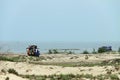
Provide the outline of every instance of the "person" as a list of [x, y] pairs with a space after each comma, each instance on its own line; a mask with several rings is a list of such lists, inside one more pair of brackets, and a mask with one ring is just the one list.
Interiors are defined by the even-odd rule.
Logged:
[[31, 56], [30, 55], [30, 51], [27, 47], [27, 55]]
[[39, 57], [40, 53], [38, 49], [36, 49], [35, 54], [35, 56]]
[[40, 53], [36, 45], [32, 45], [28, 47], [27, 50], [27, 55], [30, 56], [38, 56], [39, 58]]

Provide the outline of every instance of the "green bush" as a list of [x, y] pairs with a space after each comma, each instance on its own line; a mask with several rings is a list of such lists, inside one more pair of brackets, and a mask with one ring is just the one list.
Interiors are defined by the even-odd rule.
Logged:
[[73, 52], [71, 51], [69, 51], [68, 54], [73, 54]]
[[101, 47], [101, 48], [98, 49], [98, 53], [102, 53], [108, 51], [106, 49]]
[[90, 53], [86, 50], [82, 52], [84, 53], [82, 54], [88, 54]]
[[53, 53], [56, 54], [58, 53], [57, 49], [53, 49]]
[[83, 76], [86, 78], [88, 78], [93, 79], [94, 78], [92, 74], [87, 74]]
[[13, 60], [4, 56], [0, 56], [0, 60], [7, 61], [13, 61]]
[[96, 78], [99, 80], [105, 80], [104, 75], [100, 74], [102, 75], [98, 75]]
[[114, 74], [110, 75], [111, 80], [120, 80], [118, 76]]
[[52, 49], [48, 50], [48, 54], [55, 54], [59, 53], [57, 49], [53, 49], [51, 50]]
[[52, 54], [52, 50], [50, 50], [49, 49], [48, 54]]
[[21, 61], [19, 56], [17, 57], [12, 57], [0, 56], [0, 60], [5, 61], [17, 62], [24, 61], [26, 59], [21, 59]]
[[118, 52], [120, 53], [120, 48], [119, 46]]

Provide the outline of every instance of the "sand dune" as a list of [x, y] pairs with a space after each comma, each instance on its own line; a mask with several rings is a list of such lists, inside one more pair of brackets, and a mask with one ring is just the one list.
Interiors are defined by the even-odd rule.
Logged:
[[[48, 75], [59, 74], [57, 75], [62, 74], [90, 74], [94, 75], [94, 76], [102, 74], [107, 74], [107, 70], [112, 70], [112, 74], [118, 74], [119, 77], [120, 75], [120, 69], [116, 70], [114, 66], [111, 65], [107, 66], [91, 66], [93, 67], [88, 66], [82, 67], [84, 66], [78, 66], [72, 67], [66, 66], [66, 67], [64, 66], [52, 65], [52, 63], [56, 63], [55, 62], [59, 64], [67, 62], [82, 62], [80, 61], [86, 62], [90, 62], [94, 63], [104, 61], [104, 60], [117, 59], [119, 58], [120, 60], [120, 55], [111, 54], [107, 55], [108, 54], [100, 55], [88, 55], [89, 57], [86, 61], [85, 56], [87, 55], [81, 55], [83, 54], [79, 55], [78, 54], [66, 55], [61, 55], [63, 54], [53, 55], [54, 54], [50, 55], [47, 54], [43, 55], [45, 54], [41, 55], [43, 57], [47, 59], [45, 59], [36, 61], [34, 62], [50, 63], [49, 65], [37, 64], [30, 63], [30, 60], [23, 62], [16, 62], [4, 61], [0, 61], [0, 70], [4, 69], [6, 72], [7, 73], [0, 72], [0, 78], [1, 80], [5, 80], [6, 77], [9, 77], [10, 79], [11, 80], [27, 80], [27, 79], [17, 76], [13, 74], [8, 73], [7, 70], [10, 69], [15, 69], [19, 74], [26, 75]], [[120, 65], [119, 67], [120, 68]]]

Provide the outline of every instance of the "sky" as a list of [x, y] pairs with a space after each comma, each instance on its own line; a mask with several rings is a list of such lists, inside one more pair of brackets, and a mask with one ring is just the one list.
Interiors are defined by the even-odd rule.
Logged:
[[49, 42], [87, 42], [106, 41], [120, 41], [120, 4], [120, 0], [0, 0], [0, 41], [30, 41]]

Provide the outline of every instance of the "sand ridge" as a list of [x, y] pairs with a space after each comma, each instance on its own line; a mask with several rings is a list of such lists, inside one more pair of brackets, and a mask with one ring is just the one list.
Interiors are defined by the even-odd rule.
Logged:
[[[93, 67], [85, 66], [86, 67], [82, 66], [77, 66], [73, 67], [69, 66], [65, 67], [66, 66], [51, 65], [35, 64], [30, 63], [30, 61], [22, 62], [16, 62], [4, 61], [0, 61], [0, 70], [4, 69], [5, 70], [7, 71], [9, 69], [15, 69], [19, 74], [26, 75], [49, 75], [58, 74], [56, 75], [63, 74], [90, 74], [94, 75], [94, 76], [102, 74], [106, 74], [107, 72], [107, 70], [112, 70], [112, 74], [116, 74], [120, 73], [120, 70], [115, 70], [115, 67], [111, 65], [107, 66], [91, 66]], [[78, 54], [66, 55], [61, 55], [63, 54], [53, 55], [54, 54], [50, 55], [46, 54], [44, 56], [44, 54], [40, 56], [45, 57], [49, 57], [47, 56], [51, 57], [51, 58], [40, 60], [42, 61], [37, 61], [40, 62], [45, 63], [45, 62], [49, 63], [53, 63], [55, 62], [59, 64], [59, 61], [61, 64], [61, 62], [65, 63], [63, 62], [81, 62], [79, 61], [88, 62], [97, 62], [101, 61], [100, 62], [105, 60], [114, 59], [120, 58], [120, 55], [115, 55], [111, 54], [107, 55], [106, 54], [102, 55], [89, 55], [88, 54], [89, 58], [87, 61], [85, 58], [86, 55], [81, 55], [83, 54], [79, 55]], [[9, 77], [10, 79], [11, 80], [28, 80], [25, 78], [23, 78], [7, 72], [8, 73], [4, 74], [1, 72], [0, 76], [1, 80], [5, 80], [6, 77]]]

